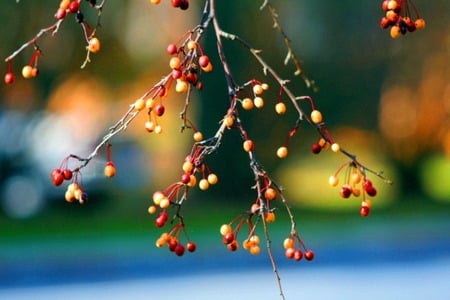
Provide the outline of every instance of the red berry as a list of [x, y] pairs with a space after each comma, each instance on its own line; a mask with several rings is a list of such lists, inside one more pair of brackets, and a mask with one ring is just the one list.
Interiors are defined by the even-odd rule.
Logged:
[[182, 1], [180, 0], [171, 0], [171, 5], [174, 7], [180, 7]]
[[191, 179], [191, 175], [188, 173], [184, 173], [181, 177], [181, 181], [183, 184], [187, 184], [189, 183]]
[[64, 181], [64, 178], [61, 170], [59, 169], [54, 169], [51, 173], [51, 178], [54, 185], [57, 186], [61, 185]]
[[165, 108], [162, 104], [158, 104], [154, 109], [156, 115], [158, 116], [162, 116], [164, 113], [165, 112]]
[[321, 152], [322, 148], [319, 144], [314, 144], [313, 146], [312, 144], [311, 151], [315, 154], [319, 154]]
[[60, 20], [65, 18], [66, 16], [66, 10], [59, 8], [55, 14], [55, 18], [59, 19]]
[[62, 171], [63, 178], [66, 180], [68, 180], [72, 179], [72, 175], [73, 175], [72, 171], [68, 169], [66, 169]]
[[293, 248], [287, 248], [285, 252], [285, 256], [289, 259], [290, 259], [294, 258], [296, 250]]
[[176, 45], [174, 44], [170, 44], [166, 47], [168, 48], [166, 49], [168, 54], [171, 55], [175, 54], [175, 52], [176, 54], [178, 50]]
[[376, 188], [372, 187], [374, 186], [370, 186], [365, 189], [365, 190], [369, 196], [373, 197], [376, 196], [377, 192]]
[[10, 72], [7, 72], [4, 77], [4, 82], [7, 84], [12, 84], [14, 82], [15, 78], [14, 74]]
[[340, 190], [339, 192], [341, 196], [341, 197], [346, 199], [350, 197], [352, 194], [352, 188], [348, 185], [343, 185]]
[[186, 246], [187, 250], [190, 252], [194, 252], [196, 249], [196, 244], [193, 242], [188, 242]]
[[70, 3], [68, 8], [71, 13], [77, 13], [79, 10], [79, 2], [77, 1], [73, 1]]
[[157, 217], [155, 221], [155, 225], [160, 228], [164, 226], [166, 222], [167, 221], [160, 217]]
[[185, 247], [182, 244], [178, 243], [175, 248], [174, 251], [177, 256], [183, 256], [185, 251]]
[[180, 69], [173, 69], [172, 72], [172, 78], [175, 79], [180, 79], [182, 77], [183, 73]]
[[209, 57], [205, 55], [203, 55], [199, 57], [199, 65], [204, 68], [207, 67], [210, 62]]
[[161, 218], [165, 223], [168, 219], [168, 213], [164, 211], [163, 211], [159, 213], [158, 217]]
[[176, 248], [178, 244], [178, 243], [176, 239], [170, 239], [168, 244], [169, 250], [173, 252], [173, 250], [174, 252]]
[[311, 261], [314, 259], [314, 252], [310, 250], [306, 250], [304, 253], [304, 256], [306, 260]]
[[303, 254], [301, 250], [297, 249], [299, 250], [295, 250], [294, 252], [293, 259], [297, 261], [299, 261], [303, 258]]
[[235, 240], [235, 237], [233, 233], [231, 232], [228, 233], [223, 236], [223, 243], [225, 244], [229, 244]]
[[369, 215], [370, 211], [370, 207], [366, 206], [362, 206], [360, 209], [360, 215], [363, 217], [367, 217]]
[[367, 179], [364, 179], [363, 183], [363, 187], [365, 191], [366, 190], [371, 187], [372, 187], [373, 184], [372, 184], [371, 180]]
[[380, 27], [384, 29], [389, 27], [391, 25], [391, 21], [387, 18], [386, 17], [382, 17], [380, 21]]

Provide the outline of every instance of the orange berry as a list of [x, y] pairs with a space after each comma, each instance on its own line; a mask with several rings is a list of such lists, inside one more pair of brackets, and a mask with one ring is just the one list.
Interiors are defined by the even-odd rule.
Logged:
[[264, 90], [263, 89], [261, 85], [259, 84], [255, 84], [253, 87], [253, 93], [256, 95], [258, 95], [262, 94]]
[[257, 108], [262, 108], [264, 105], [264, 99], [261, 97], [255, 97], [253, 101], [254, 102], [254, 106]]
[[186, 173], [191, 173], [194, 167], [193, 163], [189, 161], [185, 161], [182, 166], [182, 170]]
[[210, 173], [207, 178], [207, 179], [209, 183], [209, 184], [213, 185], [217, 184], [218, 180], [218, 178], [216, 174]]
[[159, 205], [162, 209], [165, 209], [169, 207], [170, 205], [170, 201], [167, 197], [163, 197], [160, 202]]
[[278, 148], [276, 153], [279, 158], [283, 158], [287, 157], [288, 153], [288, 151], [287, 147], [283, 146]]
[[155, 214], [157, 210], [157, 207], [153, 205], [151, 205], [150, 207], [149, 205], [148, 212], [150, 214]]
[[169, 67], [172, 69], [180, 69], [182, 63], [179, 57], [172, 57], [169, 62]]
[[223, 120], [226, 126], [229, 127], [233, 126], [234, 122], [234, 117], [228, 115], [226, 116], [225, 116], [224, 120]]
[[243, 99], [242, 99], [241, 103], [242, 107], [246, 110], [251, 110], [254, 106], [253, 100], [249, 98], [245, 98]]
[[268, 200], [274, 200], [277, 196], [277, 191], [275, 189], [268, 187], [270, 188], [267, 188], [264, 194], [265, 198]]
[[201, 67], [203, 71], [209, 73], [207, 72], [212, 72], [213, 70], [213, 66], [210, 61], [205, 67]]
[[253, 150], [254, 148], [254, 142], [251, 140], [245, 140], [243, 143], [243, 149], [247, 152], [249, 152]]
[[418, 19], [417, 19], [414, 23], [417, 30], [422, 30], [426, 27], [426, 23], [424, 19], [420, 18]]
[[394, 39], [396, 39], [400, 37], [401, 35], [401, 30], [399, 26], [395, 25], [393, 27], [392, 25], [390, 32], [390, 36]]
[[328, 181], [330, 185], [334, 187], [338, 185], [339, 183], [339, 178], [337, 176], [331, 175], [333, 176], [330, 176]]
[[252, 255], [256, 255], [260, 254], [261, 250], [259, 246], [255, 245], [256, 246], [252, 246], [249, 250], [249, 251]]
[[204, 178], [200, 180], [199, 183], [199, 188], [202, 190], [206, 190], [208, 189], [210, 185], [207, 179]]
[[197, 142], [199, 142], [203, 140], [203, 135], [200, 131], [196, 131], [193, 136], [193, 139]]
[[161, 0], [150, 0], [150, 3], [155, 5], [160, 4]]
[[104, 173], [106, 177], [110, 178], [114, 177], [116, 173], [116, 169], [113, 162], [108, 162], [105, 167], [104, 169]]
[[286, 238], [283, 242], [283, 246], [285, 249], [294, 248], [295, 246], [295, 242], [293, 238], [289, 237], [290, 238]]
[[188, 50], [195, 50], [197, 47], [197, 43], [195, 41], [191, 40], [187, 43], [187, 46]]
[[97, 53], [99, 52], [101, 47], [99, 39], [95, 37], [94, 37], [90, 39], [88, 45], [88, 50], [93, 53]]
[[276, 216], [275, 218], [275, 213], [271, 212], [267, 212], [265, 215], [265, 220], [267, 223], [271, 223], [275, 222]]

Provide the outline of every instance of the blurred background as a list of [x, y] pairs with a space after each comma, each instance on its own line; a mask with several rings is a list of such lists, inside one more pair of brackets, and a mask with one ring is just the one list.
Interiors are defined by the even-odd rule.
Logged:
[[[198, 252], [179, 258], [153, 244], [161, 232], [154, 225], [154, 218], [147, 213], [153, 191], [165, 188], [179, 178], [182, 162], [192, 145], [191, 132], [179, 133], [184, 98], [173, 93], [166, 101], [166, 113], [161, 119], [164, 135], [149, 134], [144, 130], [145, 113], [138, 117], [126, 131], [112, 140], [112, 156], [118, 175], [108, 180], [102, 175], [107, 151], [98, 156], [83, 173], [83, 182], [90, 198], [87, 205], [72, 205], [64, 201], [64, 187], [54, 188], [48, 175], [69, 154], [88, 155], [106, 132], [125, 112], [131, 104], [168, 72], [166, 46], [177, 41], [199, 21], [203, 1], [192, 1], [188, 11], [174, 10], [166, 0], [156, 7], [143, 0], [107, 1], [97, 36], [101, 39], [102, 49], [85, 69], [79, 69], [85, 57], [85, 44], [79, 25], [69, 17], [54, 37], [47, 35], [38, 41], [44, 55], [39, 58], [40, 76], [31, 80], [21, 79], [20, 71], [34, 53], [30, 47], [12, 62], [16, 80], [12, 86], [0, 86], [0, 299], [58, 299], [63, 298], [110, 299], [158, 297], [162, 299], [187, 296], [203, 299], [248, 298], [277, 299], [277, 288], [267, 255], [252, 257], [244, 251], [229, 253], [222, 244], [218, 229], [254, 202], [253, 177], [237, 131], [229, 131], [219, 151], [207, 160], [211, 168], [220, 178], [219, 184], [204, 192], [194, 191], [183, 212], [190, 236], [198, 245]], [[369, 299], [422, 299], [426, 296], [435, 299], [448, 299], [450, 295], [450, 151], [450, 3], [446, 0], [414, 2], [428, 26], [424, 31], [409, 33], [397, 40], [390, 39], [388, 30], [380, 29], [381, 1], [273, 1], [279, 12], [281, 22], [303, 64], [305, 72], [320, 87], [317, 92], [309, 91], [299, 77], [289, 85], [297, 95], [312, 95], [335, 140], [375, 171], [381, 171], [395, 183], [388, 186], [375, 177], [371, 178], [379, 191], [369, 218], [359, 217], [360, 199], [342, 200], [337, 189], [328, 186], [328, 177], [347, 161], [345, 157], [326, 152], [316, 156], [308, 150], [318, 137], [310, 127], [304, 125], [290, 143], [290, 156], [282, 161], [275, 158], [276, 149], [282, 145], [296, 118], [292, 111], [280, 117], [275, 114], [273, 107], [279, 97], [276, 83], [266, 77], [253, 57], [237, 44], [226, 40], [224, 45], [236, 82], [242, 83], [254, 78], [268, 82], [273, 88], [265, 94], [266, 105], [263, 109], [242, 114], [248, 132], [255, 141], [258, 160], [286, 190], [286, 195], [296, 213], [298, 228], [307, 246], [316, 252], [314, 263], [294, 263], [283, 258], [280, 243], [289, 233], [289, 219], [281, 213], [272, 227], [272, 242], [288, 300], [306, 296], [312, 299], [350, 299], [363, 295]], [[241, 36], [263, 52], [264, 58], [286, 78], [293, 78], [294, 67], [282, 65], [286, 52], [282, 38], [273, 28], [269, 11], [259, 11], [259, 1], [217, 2], [218, 17], [223, 29]], [[0, 55], [5, 58], [44, 27], [52, 24], [57, 1], [2, 2]], [[225, 81], [217, 58], [213, 32], [208, 29], [202, 46], [215, 65], [215, 71], [202, 77], [206, 87], [192, 99], [191, 118], [204, 136], [213, 136], [228, 106]], [[95, 22], [95, 14], [83, 3], [86, 19]]]

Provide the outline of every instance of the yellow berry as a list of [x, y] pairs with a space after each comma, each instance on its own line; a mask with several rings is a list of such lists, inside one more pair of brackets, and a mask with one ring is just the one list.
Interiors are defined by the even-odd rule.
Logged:
[[177, 79], [175, 89], [177, 92], [182, 93], [186, 92], [188, 88], [188, 84], [185, 80], [179, 79]]
[[207, 179], [204, 178], [200, 180], [199, 183], [199, 188], [202, 190], [206, 190], [208, 189], [210, 185]]
[[166, 197], [165, 196], [162, 192], [158, 191], [153, 194], [152, 199], [155, 205], [159, 206], [162, 199]]
[[328, 181], [330, 185], [334, 187], [338, 185], [339, 182], [339, 178], [337, 176], [331, 175], [333, 176], [330, 176]]
[[151, 205], [150, 207], [149, 205], [148, 212], [150, 214], [155, 214], [157, 210], [157, 207], [153, 205]]
[[99, 52], [101, 47], [99, 39], [95, 37], [94, 37], [90, 39], [88, 45], [88, 50], [93, 53], [97, 53]]
[[22, 68], [22, 76], [27, 79], [33, 77], [33, 70], [32, 66], [28, 65], [27, 65]]
[[264, 90], [263, 89], [261, 85], [259, 84], [255, 84], [253, 87], [253, 93], [256, 95], [258, 95], [262, 94]]
[[178, 57], [172, 57], [169, 62], [169, 65], [171, 69], [178, 69], [180, 68], [182, 63], [181, 62], [180, 58]]
[[394, 39], [396, 39], [400, 37], [401, 35], [401, 30], [399, 26], [395, 25], [393, 27], [392, 25], [390, 32], [390, 36]]
[[253, 150], [254, 148], [254, 142], [251, 140], [245, 140], [243, 143], [243, 147], [244, 151], [249, 152]]
[[262, 83], [261, 86], [264, 91], [267, 91], [269, 89], [269, 85], [266, 83]]
[[169, 207], [170, 205], [170, 201], [167, 197], [163, 197], [160, 202], [159, 206], [163, 209], [165, 209]]
[[311, 113], [311, 118], [312, 122], [316, 124], [321, 123], [323, 118], [321, 112], [318, 110], [313, 110]]
[[66, 10], [67, 10], [69, 6], [71, 1], [69, 0], [62, 0], [60, 3], [59, 7], [61, 8], [59, 9]]
[[208, 182], [212, 185], [213, 185], [217, 184], [218, 180], [218, 178], [216, 174], [212, 173], [210, 173], [207, 178]]
[[254, 106], [257, 108], [262, 108], [264, 105], [264, 99], [261, 97], [255, 97], [253, 101], [254, 102]]
[[229, 127], [233, 126], [234, 122], [234, 117], [232, 116], [227, 115], [226, 117], [225, 115], [224, 121], [223, 119], [225, 126]]
[[187, 43], [187, 46], [188, 50], [195, 50], [197, 47], [197, 43], [195, 41], [191, 40]]
[[277, 113], [278, 114], [285, 114], [286, 110], [286, 105], [282, 102], [278, 102], [275, 106], [275, 110]]
[[222, 226], [221, 224], [220, 231], [221, 235], [223, 236], [227, 234], [232, 232], [232, 229], [230, 225], [228, 224], [223, 224]]
[[137, 99], [134, 104], [134, 108], [139, 111], [140, 111], [146, 107], [146, 102], [145, 100], [140, 98], [141, 99]]
[[153, 4], [157, 5], [158, 4], [162, 1], [160, 0], [150, 0], [150, 3]]
[[154, 132], [157, 134], [162, 134], [163, 132], [163, 130], [161, 126], [160, 125], [156, 125], [154, 129]]
[[192, 172], [192, 171], [194, 167], [193, 163], [189, 161], [185, 161], [183, 164], [182, 169], [185, 173], [189, 173]]
[[339, 152], [340, 150], [340, 145], [336, 143], [333, 143], [331, 146], [331, 150], [334, 152]]
[[147, 121], [145, 124], [145, 129], [149, 132], [153, 132], [155, 129], [156, 125], [155, 123], [151, 121]]

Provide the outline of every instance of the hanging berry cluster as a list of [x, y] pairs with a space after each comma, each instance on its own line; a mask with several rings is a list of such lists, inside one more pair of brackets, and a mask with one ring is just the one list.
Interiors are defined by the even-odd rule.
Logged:
[[107, 0], [103, 0], [99, 5], [96, 0], [86, 0], [90, 7], [98, 11], [97, 25], [93, 26], [84, 19], [84, 15], [81, 10], [82, 0], [61, 0], [54, 16], [57, 21], [52, 25], [46, 28], [41, 29], [33, 38], [25, 43], [13, 53], [4, 60], [8, 65], [6, 74], [4, 76], [4, 82], [7, 84], [12, 84], [15, 80], [15, 76], [13, 70], [13, 60], [28, 47], [33, 46], [34, 48], [34, 52], [29, 63], [23, 67], [21, 73], [23, 78], [27, 79], [35, 77], [39, 75], [38, 62], [38, 57], [42, 54], [42, 50], [39, 48], [38, 41], [44, 34], [49, 33], [53, 36], [57, 34], [62, 23], [70, 15], [74, 15], [76, 21], [81, 26], [86, 43], [87, 57], [82, 65], [82, 69], [90, 60], [90, 54], [100, 52], [100, 40], [95, 36], [96, 31], [100, 24], [99, 22], [103, 7]]
[[[399, 36], [404, 35], [408, 32], [413, 32], [417, 30], [421, 30], [425, 28], [426, 24], [424, 19], [420, 18], [419, 13], [417, 9], [412, 0], [384, 0], [382, 3], [382, 9], [386, 12], [384, 17], [381, 18], [380, 22], [380, 26], [384, 29], [390, 28], [390, 36], [395, 39], [401, 37]], [[415, 19], [411, 13], [410, 6], [413, 10], [415, 15]]]
[[[220, 26], [218, 21], [215, 0], [205, 0], [201, 22], [175, 42], [167, 46], [168, 64], [168, 73], [146, 91], [138, 99], [133, 101], [127, 111], [110, 129], [87, 157], [71, 154], [64, 159], [59, 167], [51, 172], [51, 180], [57, 187], [69, 180], [65, 196], [67, 202], [87, 203], [87, 196], [82, 183], [82, 170], [106, 147], [107, 159], [103, 174], [110, 179], [116, 175], [116, 167], [111, 158], [111, 141], [114, 136], [124, 131], [144, 109], [148, 117], [143, 127], [148, 133], [164, 134], [161, 120], [167, 113], [164, 102], [172, 90], [186, 98], [180, 115], [182, 120], [181, 131], [193, 130], [193, 146], [180, 165], [180, 178], [166, 188], [153, 192], [147, 212], [154, 218], [155, 227], [162, 229], [169, 226], [156, 240], [156, 247], [166, 247], [178, 256], [184, 255], [185, 251], [194, 252], [198, 246], [189, 238], [182, 212], [191, 190], [195, 188], [205, 191], [219, 182], [219, 176], [212, 171], [208, 163], [209, 156], [220, 148], [224, 136], [230, 132], [236, 132], [242, 137], [242, 148], [248, 156], [249, 170], [253, 175], [255, 196], [241, 213], [229, 222], [220, 226], [222, 241], [230, 251], [237, 251], [240, 246], [254, 256], [261, 252], [261, 236], [266, 240], [266, 249], [276, 277], [281, 297], [285, 299], [270, 242], [269, 225], [276, 221], [280, 208], [285, 211], [290, 222], [284, 241], [279, 247], [284, 249], [286, 258], [296, 261], [305, 260], [312, 261], [315, 253], [306, 247], [298, 232], [295, 217], [283, 190], [262, 166], [256, 156], [257, 144], [251, 137], [240, 116], [255, 108], [260, 109], [270, 102], [277, 115], [284, 115], [288, 109], [293, 109], [297, 114], [294, 127], [288, 131], [283, 145], [274, 151], [274, 157], [287, 158], [289, 151], [289, 142], [298, 132], [302, 123], [308, 123], [319, 135], [310, 150], [316, 155], [327, 149], [344, 155], [348, 161], [329, 178], [330, 185], [338, 186], [340, 173], [345, 169], [345, 178], [340, 190], [341, 197], [345, 198], [362, 196], [360, 216], [368, 216], [372, 202], [367, 198], [376, 196], [377, 192], [367, 175], [371, 174], [386, 182], [390, 182], [379, 173], [375, 172], [364, 165], [352, 154], [335, 142], [326, 127], [323, 116], [311, 96], [296, 96], [289, 87], [290, 80], [283, 79], [265, 60], [258, 49], [238, 35], [226, 32]], [[228, 91], [226, 99], [229, 105], [223, 115], [217, 116], [218, 127], [214, 135], [206, 138], [188, 117], [188, 109], [191, 105], [192, 92], [202, 92], [203, 86], [202, 76], [206, 76], [214, 70], [209, 54], [204, 53], [201, 43], [205, 30], [212, 27], [215, 36], [220, 69], [226, 80]], [[89, 54], [100, 51], [100, 42], [94, 35], [98, 24], [92, 29], [83, 19], [80, 9], [81, 1], [62, 0], [56, 13], [57, 23], [43, 30], [6, 59], [8, 70], [5, 82], [10, 84], [15, 80], [11, 70], [12, 59], [28, 46], [35, 45], [35, 51], [26, 75], [31, 78], [41, 52], [36, 43], [42, 34], [51, 31], [55, 34], [67, 14], [76, 14], [76, 19], [82, 26], [86, 37], [88, 54], [85, 63], [89, 61]], [[266, 79], [273, 80], [278, 89], [278, 98], [273, 102], [264, 94], [271, 89], [267, 81], [253, 78], [241, 84], [237, 83], [232, 73], [223, 44], [224, 39], [236, 42], [252, 55], [262, 68]], [[260, 8], [269, 10], [275, 27], [284, 38], [287, 51], [285, 63], [291, 62], [295, 69], [294, 75], [299, 75], [308, 88], [314, 89], [314, 83], [305, 74], [278, 19], [278, 14], [270, 1], [266, 0]], [[407, 15], [400, 17], [403, 22], [410, 15], [407, 1], [386, 1], [386, 11], [400, 15], [405, 10]], [[189, 0], [171, 0], [171, 6], [185, 10], [189, 7]], [[101, 13], [106, 0], [99, 4], [91, 0], [89, 4]], [[398, 26], [399, 18], [389, 26]], [[160, 4], [159, 0], [150, 0], [154, 4]], [[241, 242], [237, 238], [244, 235]]]

